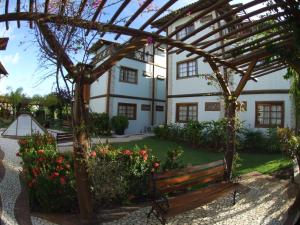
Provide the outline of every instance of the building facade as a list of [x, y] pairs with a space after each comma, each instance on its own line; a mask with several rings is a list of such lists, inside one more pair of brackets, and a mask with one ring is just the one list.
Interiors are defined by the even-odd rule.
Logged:
[[[195, 55], [188, 56], [188, 52], [184, 51], [178, 54], [173, 48], [167, 51], [167, 113], [167, 123], [185, 123], [190, 120], [206, 121], [222, 119], [225, 115], [224, 104], [221, 89], [212, 78], [213, 71], [205, 60]], [[289, 93], [290, 82], [282, 77], [286, 74], [286, 68], [262, 77], [257, 82], [249, 80], [238, 100], [240, 105], [238, 115], [246, 127], [251, 128], [265, 128], [277, 126], [282, 127], [294, 127], [294, 121], [293, 100]], [[192, 32], [199, 27], [216, 18], [217, 12], [213, 11], [182, 30], [172, 38], [181, 39]], [[167, 33], [170, 34], [180, 26], [198, 14], [200, 12], [193, 12], [185, 17], [177, 20], [167, 28]], [[214, 24], [185, 40], [186, 43], [190, 43], [202, 36], [218, 28], [219, 24]], [[238, 74], [233, 74], [231, 71], [227, 70], [228, 80], [233, 91], [241, 78]], [[165, 21], [171, 18], [171, 14], [157, 21], [153, 25], [159, 27]], [[220, 37], [220, 31], [207, 39], [203, 45], [210, 41]], [[208, 51], [219, 46], [214, 44], [204, 50]], [[224, 67], [220, 69], [224, 73]], [[221, 48], [218, 53], [222, 53]]]
[[[134, 134], [145, 133], [151, 131], [153, 126], [164, 123], [165, 119], [166, 101], [166, 95], [165, 91], [166, 83], [166, 52], [165, 48], [160, 48], [154, 49], [152, 44], [142, 49], [138, 50], [127, 56], [118, 62], [111, 69], [105, 73], [92, 84], [90, 90], [90, 111], [99, 113], [104, 112], [108, 113], [110, 118], [116, 115], [125, 115], [129, 120], [129, 126], [124, 134]], [[119, 47], [116, 43], [106, 41], [102, 41], [95, 44], [91, 49], [95, 54], [93, 61], [95, 66], [100, 64]]]

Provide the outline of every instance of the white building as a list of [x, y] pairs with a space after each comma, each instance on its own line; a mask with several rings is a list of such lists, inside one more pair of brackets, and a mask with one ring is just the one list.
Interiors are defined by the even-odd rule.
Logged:
[[[188, 52], [185, 51], [179, 54], [174, 53], [174, 49], [171, 49], [167, 54], [167, 123], [185, 123], [189, 120], [196, 120], [200, 121], [217, 120], [224, 117], [224, 104], [222, 98], [221, 90], [218, 86], [208, 85], [208, 81], [203, 78], [213, 73], [208, 63], [206, 63], [200, 58], [194, 55], [187, 57]], [[285, 80], [283, 77], [287, 70], [280, 70], [269, 75], [261, 77], [257, 83], [250, 80], [247, 84], [238, 100], [244, 103], [244, 110], [239, 112], [240, 119], [244, 122], [245, 125], [251, 128], [265, 128], [273, 126], [290, 127], [294, 127], [292, 100], [289, 94], [289, 81]], [[216, 18], [216, 12], [214, 11], [195, 22], [178, 33], [174, 38], [180, 39], [204, 24]], [[172, 33], [178, 27], [186, 22], [200, 12], [193, 12], [185, 17], [180, 18], [168, 27], [167, 34]], [[188, 38], [185, 42], [190, 43], [205, 34], [217, 28], [218, 24], [215, 24]], [[153, 26], [158, 27], [175, 16], [176, 11], [154, 22]], [[240, 75], [234, 75], [231, 79], [233, 91], [240, 79]], [[218, 38], [219, 32], [211, 36], [204, 42]], [[215, 44], [205, 49], [206, 51], [219, 46]]]
[[[166, 96], [165, 92], [166, 64], [166, 55], [165, 48], [158, 48], [153, 52], [153, 45], [149, 45], [127, 56], [120, 61], [91, 85], [90, 94], [90, 109], [94, 112], [104, 112], [108, 113], [110, 118], [116, 115], [125, 115], [129, 120], [129, 126], [125, 133], [129, 134], [144, 133], [150, 131], [153, 126], [164, 123], [166, 106], [165, 108]], [[100, 40], [91, 49], [95, 54], [93, 62], [96, 66], [100, 65], [111, 54], [118, 48], [118, 44], [112, 42]]]

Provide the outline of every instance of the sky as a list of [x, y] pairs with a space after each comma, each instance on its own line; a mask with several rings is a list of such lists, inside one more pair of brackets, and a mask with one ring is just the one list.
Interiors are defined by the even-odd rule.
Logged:
[[[5, 51], [0, 51], [0, 60], [8, 72], [9, 73], [8, 77], [5, 77], [0, 80], [0, 96], [8, 92], [7, 88], [10, 87], [15, 90], [21, 86], [27, 96], [32, 96], [36, 94], [44, 95], [56, 89], [54, 78], [50, 78], [41, 83], [44, 73], [39, 67], [38, 58], [39, 49], [37, 43], [34, 42], [33, 30], [30, 30], [27, 22], [21, 22], [21, 28], [17, 28], [16, 22], [10, 22], [10, 28], [7, 32], [5, 28], [5, 23], [0, 23], [0, 37], [9, 37], [9, 41]], [[198, 0], [179, 0], [172, 8], [175, 9], [191, 3]], [[250, 0], [233, 0], [232, 3], [245, 3]], [[135, 9], [130, 8], [126, 8], [126, 12], [129, 16]], [[4, 10], [4, 0], [0, 4], [0, 9], [2, 13]], [[146, 21], [143, 18], [137, 22], [137, 23]]]

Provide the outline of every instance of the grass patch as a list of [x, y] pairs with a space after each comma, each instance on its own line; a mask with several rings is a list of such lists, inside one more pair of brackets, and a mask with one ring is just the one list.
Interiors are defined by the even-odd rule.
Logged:
[[[171, 150], [178, 146], [182, 147], [184, 151], [183, 157], [183, 161], [188, 164], [196, 165], [221, 159], [225, 158], [223, 153], [212, 152], [204, 149], [196, 149], [191, 147], [184, 144], [180, 144], [170, 141], [165, 140], [161, 140], [154, 138], [144, 138], [146, 139], [131, 142], [114, 144], [114, 146], [123, 148], [124, 149], [133, 147], [137, 145], [141, 147], [146, 146], [151, 149], [153, 154], [157, 156], [162, 162], [166, 157], [167, 151]], [[278, 170], [292, 165], [291, 161], [282, 154], [271, 154], [249, 153], [240, 153], [241, 163], [241, 167], [238, 168], [238, 174], [244, 174], [255, 171], [262, 173], [269, 174], [274, 172]]]
[[0, 118], [0, 128], [6, 128], [11, 124], [12, 120], [10, 119], [8, 119]]

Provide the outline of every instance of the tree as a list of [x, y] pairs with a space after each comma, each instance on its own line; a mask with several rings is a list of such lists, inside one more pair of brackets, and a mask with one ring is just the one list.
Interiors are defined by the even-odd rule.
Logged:
[[9, 87], [6, 89], [10, 92], [7, 94], [6, 93], [6, 98], [7, 98], [9, 103], [12, 105], [13, 113], [13, 118], [15, 119], [17, 114], [18, 114], [20, 110], [22, 105], [22, 101], [25, 99], [25, 95], [23, 93], [23, 88], [20, 87], [15, 90], [15, 91], [10, 87]]
[[47, 95], [44, 98], [44, 103], [43, 101], [44, 106], [48, 108], [51, 120], [52, 119], [56, 118], [55, 117], [55, 110], [59, 108], [60, 102], [60, 101], [56, 94], [55, 93], [51, 93]]

